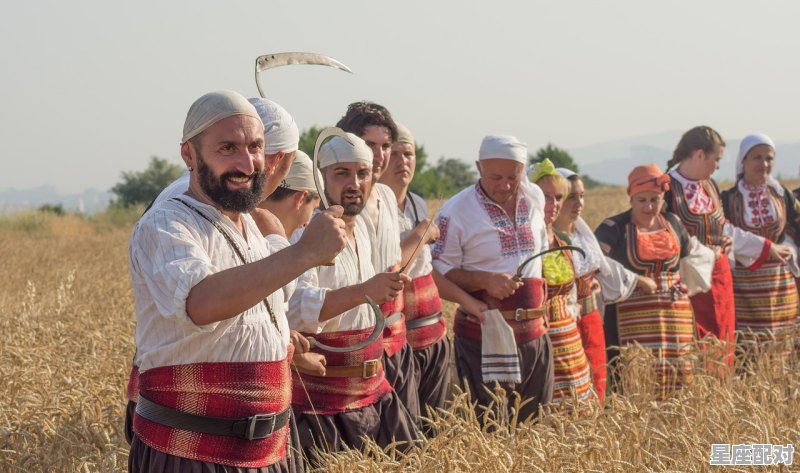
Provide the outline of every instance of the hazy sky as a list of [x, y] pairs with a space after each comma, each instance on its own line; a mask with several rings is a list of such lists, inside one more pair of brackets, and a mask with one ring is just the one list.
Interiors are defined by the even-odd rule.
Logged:
[[271, 52], [310, 51], [331, 55], [351, 67], [353, 75], [322, 67], [298, 66], [267, 71], [262, 77], [268, 96], [288, 108], [302, 127], [334, 124], [350, 102], [365, 99], [380, 102], [411, 129], [433, 158], [443, 155], [473, 160], [482, 137], [488, 133], [515, 134], [533, 150], [549, 142], [569, 148], [709, 123], [729, 139], [762, 130], [778, 141], [798, 141], [800, 66], [800, 2], [789, 0], [764, 2], [744, 1], [473, 2], [415, 1], [390, 2], [332, 1], [126, 2], [79, 1], [9, 2], [0, 17], [0, 55], [3, 59], [0, 124], [2, 143], [0, 189], [53, 185], [65, 193], [92, 187], [106, 190], [118, 181], [122, 170], [142, 170], [152, 154], [179, 162], [178, 142], [187, 109], [196, 98], [211, 90], [234, 89], [249, 97], [257, 95], [254, 78], [254, 57]]

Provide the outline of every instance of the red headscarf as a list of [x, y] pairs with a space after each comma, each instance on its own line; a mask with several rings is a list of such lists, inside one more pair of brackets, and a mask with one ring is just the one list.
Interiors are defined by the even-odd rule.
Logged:
[[627, 192], [629, 196], [642, 192], [650, 191], [662, 194], [669, 189], [669, 185], [670, 177], [662, 172], [660, 168], [654, 163], [644, 165], [635, 167], [628, 176], [628, 185]]

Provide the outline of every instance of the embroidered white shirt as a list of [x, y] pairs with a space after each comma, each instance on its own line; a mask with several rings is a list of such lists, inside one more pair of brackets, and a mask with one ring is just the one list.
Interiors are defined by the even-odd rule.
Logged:
[[[728, 257], [732, 266], [737, 262], [746, 267], [753, 265], [760, 257], [766, 243], [764, 238], [752, 233], [739, 228], [732, 225], [726, 220], [723, 226], [723, 234], [730, 237], [733, 243], [730, 251]], [[702, 203], [691, 204], [692, 201], [698, 199], [696, 191], [694, 194], [687, 189], [702, 188], [699, 181], [689, 179], [680, 174], [676, 169], [669, 172], [670, 176], [678, 180], [684, 189], [684, 195], [690, 206], [691, 213], [706, 213], [714, 210], [710, 197], [707, 210], [700, 212], [695, 211], [693, 207], [700, 207]]]
[[[544, 196], [538, 186], [523, 182], [516, 196], [516, 216], [513, 222], [502, 208], [490, 200], [480, 188], [479, 184], [464, 189], [445, 203], [436, 219], [441, 234], [431, 249], [434, 267], [443, 275], [455, 268], [471, 271], [501, 272], [513, 275], [521, 263], [527, 258], [547, 248], [547, 237], [543, 211]], [[541, 258], [537, 258], [524, 267], [523, 277], [541, 277]]]

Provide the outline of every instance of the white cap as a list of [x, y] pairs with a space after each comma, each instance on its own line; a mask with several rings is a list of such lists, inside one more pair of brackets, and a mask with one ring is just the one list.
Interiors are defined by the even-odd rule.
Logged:
[[487, 135], [483, 140], [480, 147], [479, 156], [479, 161], [491, 159], [505, 159], [519, 162], [523, 164], [527, 164], [527, 145], [519, 141], [516, 137], [508, 135]]
[[250, 102], [238, 92], [226, 90], [204, 94], [191, 105], [185, 120], [181, 144], [185, 143], [207, 129], [220, 120], [237, 115], [246, 115], [260, 120], [259, 114]]
[[302, 191], [317, 192], [312, 172], [317, 172], [320, 184], [323, 185], [323, 182], [318, 170], [313, 170], [313, 163], [309, 156], [301, 150], [297, 150], [295, 158], [287, 175], [280, 186], [297, 191]]
[[337, 163], [358, 163], [363, 162], [372, 165], [373, 159], [373, 152], [363, 139], [351, 133], [347, 133], [348, 137], [353, 144], [352, 145], [341, 137], [336, 136], [322, 146], [320, 150], [318, 159], [320, 168], [324, 168]]
[[395, 122], [396, 126], [397, 126], [398, 134], [397, 138], [394, 142], [404, 142], [409, 144], [413, 147], [415, 147], [415, 140], [412, 134], [408, 128], [399, 122]]
[[282, 151], [286, 154], [297, 150], [299, 141], [299, 130], [292, 116], [282, 107], [278, 104], [270, 100], [263, 98], [250, 98], [249, 101], [255, 108], [264, 126], [265, 154], [272, 155]]

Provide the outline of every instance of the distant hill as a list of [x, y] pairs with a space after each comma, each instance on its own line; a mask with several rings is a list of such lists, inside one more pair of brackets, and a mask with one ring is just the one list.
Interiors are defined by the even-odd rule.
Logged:
[[79, 194], [62, 195], [52, 186], [43, 186], [38, 188], [21, 190], [12, 188], [7, 190], [0, 191], [0, 213], [7, 213], [39, 207], [46, 204], [56, 205], [61, 204], [65, 210], [76, 211], [88, 214], [92, 214], [106, 209], [112, 198], [112, 194], [92, 188], [86, 190]]
[[[627, 175], [632, 168], [638, 165], [655, 162], [663, 169], [680, 137], [681, 132], [666, 132], [660, 134], [648, 135], [568, 150], [578, 164], [582, 173], [602, 182], [618, 185], [627, 184]], [[777, 156], [775, 169], [773, 173], [776, 177], [797, 178], [800, 161], [800, 143], [785, 143], [777, 142], [776, 146]], [[720, 170], [715, 173], [715, 180], [735, 180], [735, 163], [741, 139], [728, 139], [724, 157], [720, 163]]]

